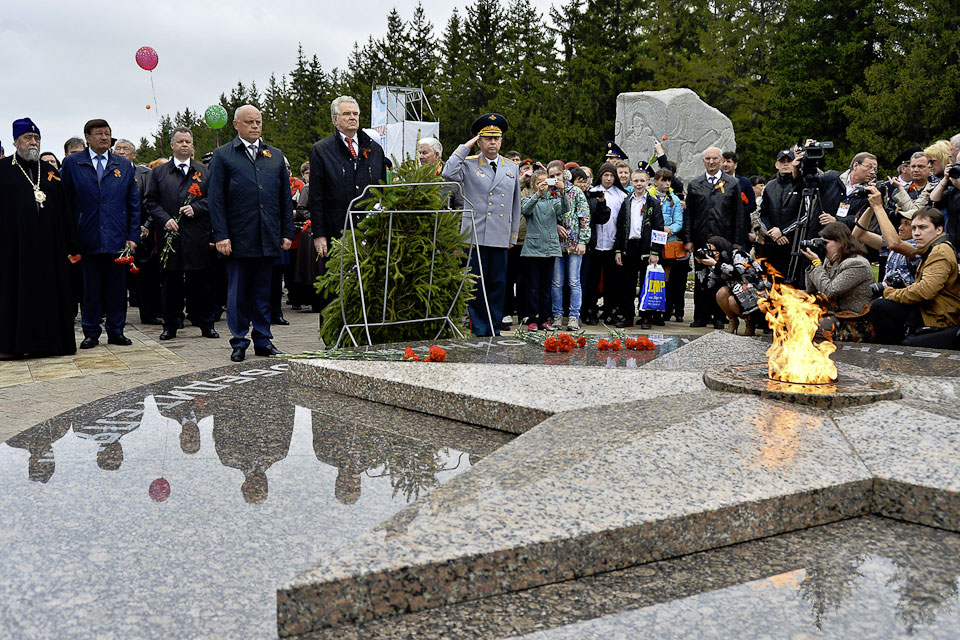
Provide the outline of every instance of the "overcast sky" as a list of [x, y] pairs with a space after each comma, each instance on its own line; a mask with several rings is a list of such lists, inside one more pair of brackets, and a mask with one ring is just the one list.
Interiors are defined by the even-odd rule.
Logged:
[[[74, 135], [81, 135], [84, 121], [102, 116], [110, 123], [115, 137], [137, 141], [155, 130], [159, 113], [172, 113], [185, 107], [202, 111], [240, 80], [247, 84], [253, 79], [261, 89], [271, 73], [282, 74], [294, 68], [298, 41], [307, 55], [316, 54], [325, 68], [343, 67], [354, 42], [385, 35], [387, 11], [396, 6], [404, 20], [411, 18], [415, 2], [390, 0], [287, 1], [254, 2], [250, 0], [212, 1], [107, 2], [103, 0], [60, 0], [11, 3], [3, 7], [0, 31], [3, 52], [0, 56], [0, 139], [7, 154], [12, 150], [11, 126], [14, 119], [29, 116], [41, 130], [43, 150], [51, 150], [62, 160], [62, 142]], [[454, 6], [465, 6], [453, 0], [422, 0], [436, 35], [441, 34]], [[157, 50], [160, 64], [152, 73], [158, 99], [154, 106], [149, 72], [140, 69], [135, 62], [135, 51], [144, 44]], [[532, 0], [541, 13], [550, 8], [551, 0]], [[363, 114], [362, 126], [369, 126], [369, 114]]]

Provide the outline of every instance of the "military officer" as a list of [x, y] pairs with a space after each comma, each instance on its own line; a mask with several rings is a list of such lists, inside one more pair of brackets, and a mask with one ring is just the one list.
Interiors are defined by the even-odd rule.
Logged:
[[[470, 302], [468, 310], [474, 335], [479, 336], [499, 335], [505, 297], [507, 257], [508, 251], [517, 241], [521, 216], [520, 210], [521, 196], [517, 165], [499, 155], [503, 134], [508, 128], [507, 118], [495, 112], [479, 117], [470, 128], [475, 137], [466, 143], [458, 146], [445, 165], [441, 175], [445, 180], [461, 183], [476, 230], [474, 237], [470, 216], [464, 215], [461, 229], [470, 233], [470, 242], [475, 245], [469, 265], [472, 272], [479, 276], [482, 265], [483, 278], [478, 280], [479, 286], [476, 297]], [[475, 144], [479, 145], [480, 155], [467, 155]]]

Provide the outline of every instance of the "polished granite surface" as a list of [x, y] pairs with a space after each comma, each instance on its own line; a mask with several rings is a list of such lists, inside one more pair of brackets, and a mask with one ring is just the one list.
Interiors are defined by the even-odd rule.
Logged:
[[[937, 430], [925, 428], [946, 415], [933, 409], [926, 417], [918, 403], [950, 400], [954, 378], [931, 375], [931, 361], [958, 354], [913, 350], [891, 355], [864, 349], [841, 349], [840, 370], [868, 376], [878, 371], [908, 385], [899, 401], [875, 404], [879, 413], [841, 406], [828, 410], [703, 388], [704, 369], [762, 361], [766, 342], [717, 332], [678, 346], [637, 368], [559, 367], [527, 364], [300, 361], [292, 363], [292, 380], [439, 415], [451, 415], [451, 407], [474, 422], [504, 429], [505, 407], [553, 415], [534, 426], [522, 425], [525, 433], [474, 469], [394, 515], [373, 530], [326, 556], [278, 589], [278, 623], [281, 636], [429, 609], [687, 554], [870, 513], [960, 530], [955, 479], [960, 469], [960, 420], [940, 420]], [[899, 359], [896, 370], [883, 367], [887, 358]], [[938, 470], [928, 460], [943, 461]]]
[[960, 626], [960, 534], [868, 516], [627, 569], [422, 612], [377, 620], [358, 625], [327, 629], [302, 636], [302, 640], [381, 640], [412, 637], [418, 640], [512, 638], [535, 640], [668, 638], [809, 639], [817, 638], [924, 639], [954, 639]]
[[511, 439], [504, 434], [289, 384], [284, 363], [265, 361], [259, 368], [255, 364], [235, 365], [152, 384], [86, 405], [23, 432], [0, 445], [0, 638], [255, 638], [276, 636], [275, 585], [471, 466]]

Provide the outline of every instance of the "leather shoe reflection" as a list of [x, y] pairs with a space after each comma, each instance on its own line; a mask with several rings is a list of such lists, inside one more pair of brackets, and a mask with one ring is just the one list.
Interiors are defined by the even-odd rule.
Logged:
[[272, 342], [267, 342], [266, 345], [254, 347], [255, 354], [258, 356], [267, 356], [280, 355], [284, 353], [276, 348]]
[[229, 359], [234, 362], [240, 362], [244, 360], [245, 356], [245, 348], [234, 348], [232, 353]]

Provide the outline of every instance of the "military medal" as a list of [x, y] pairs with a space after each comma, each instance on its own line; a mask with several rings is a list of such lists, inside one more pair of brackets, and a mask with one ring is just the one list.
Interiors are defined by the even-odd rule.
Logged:
[[12, 162], [19, 168], [32, 187], [34, 192], [34, 197], [40, 208], [44, 207], [44, 203], [47, 197], [45, 193], [40, 188], [40, 169], [39, 158], [37, 162], [37, 181], [35, 185], [23, 168], [17, 161], [16, 153], [14, 153]]

